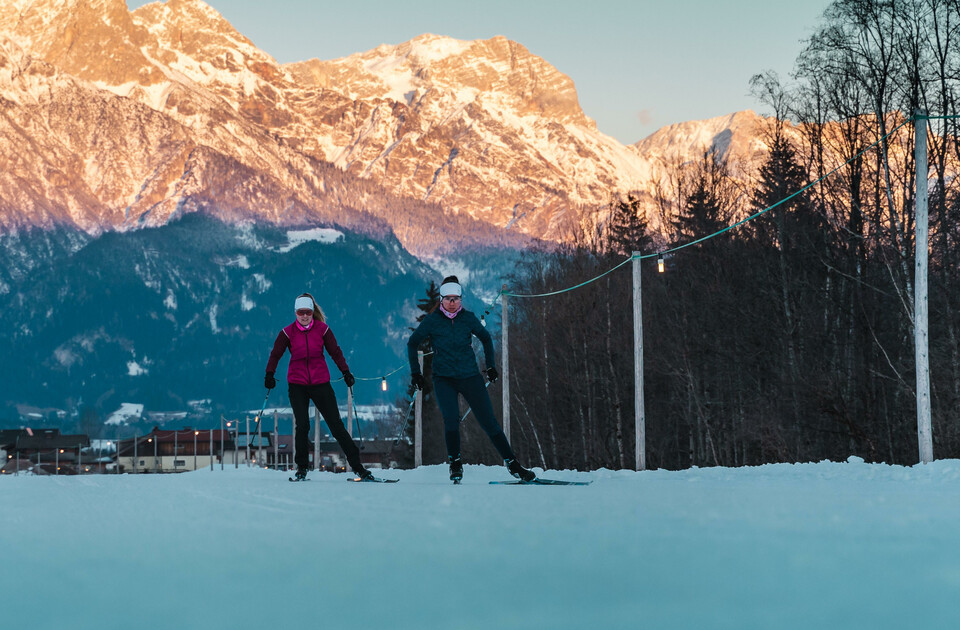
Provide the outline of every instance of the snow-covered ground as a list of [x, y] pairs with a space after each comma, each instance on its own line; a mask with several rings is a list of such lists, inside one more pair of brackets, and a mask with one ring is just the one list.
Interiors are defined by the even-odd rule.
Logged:
[[670, 472], [548, 472], [547, 477], [594, 480], [586, 487], [489, 486], [488, 481], [507, 478], [503, 468], [467, 466], [463, 486], [450, 485], [444, 467], [430, 466], [411, 471], [382, 471], [381, 476], [401, 479], [399, 484], [347, 484], [345, 474], [312, 473], [309, 483], [288, 484], [287, 473], [243, 468], [163, 476], [1, 477], [0, 556], [3, 560], [3, 619], [9, 627], [293, 628], [532, 629], [960, 628], [960, 460], [947, 460], [910, 468], [852, 462]]

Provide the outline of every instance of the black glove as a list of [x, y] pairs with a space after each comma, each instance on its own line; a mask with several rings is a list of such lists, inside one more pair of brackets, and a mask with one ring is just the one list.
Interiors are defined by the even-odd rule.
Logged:
[[422, 374], [413, 374], [411, 377], [411, 386], [416, 390], [423, 390], [425, 386], [425, 380]]
[[264, 384], [267, 389], [272, 389], [276, 387], [276, 380], [273, 372], [267, 372], [264, 380]]
[[488, 367], [485, 371], [488, 381], [492, 383], [496, 381], [499, 377], [499, 373], [495, 367]]
[[349, 371], [343, 374], [343, 378], [344, 382], [348, 388], [352, 388], [355, 383], [355, 378]]

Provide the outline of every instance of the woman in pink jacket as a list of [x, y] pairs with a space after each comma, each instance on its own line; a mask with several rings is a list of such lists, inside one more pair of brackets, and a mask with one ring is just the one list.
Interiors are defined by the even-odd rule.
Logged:
[[289, 399], [295, 420], [295, 459], [298, 469], [295, 476], [297, 481], [305, 479], [309, 466], [309, 401], [313, 401], [343, 451], [352, 469], [358, 477], [365, 480], [373, 477], [372, 473], [364, 468], [360, 460], [359, 450], [352, 440], [341, 419], [334, 391], [330, 383], [330, 375], [324, 355], [324, 350], [332, 358], [341, 372], [347, 387], [352, 387], [355, 381], [331, 329], [327, 326], [323, 312], [309, 293], [302, 293], [295, 301], [296, 320], [281, 330], [276, 339], [266, 367], [265, 387], [271, 389], [276, 386], [275, 371], [282, 355], [289, 349], [291, 356], [287, 375]]

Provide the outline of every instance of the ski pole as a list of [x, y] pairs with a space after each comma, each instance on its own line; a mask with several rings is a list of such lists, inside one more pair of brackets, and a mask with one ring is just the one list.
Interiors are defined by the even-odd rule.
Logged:
[[[257, 415], [256, 420], [256, 424], [254, 429], [253, 434], [257, 434], [259, 429], [261, 418], [266, 406], [271, 390], [267, 388], [267, 392], [262, 406], [260, 411]], [[247, 438], [249, 444], [250, 437], [248, 434]]]
[[354, 416], [360, 443], [359, 449], [364, 451], [365, 447], [363, 441], [361, 427], [359, 416], [356, 406], [355, 398], [352, 394], [352, 386], [351, 389], [351, 398], [353, 406]]
[[413, 400], [411, 400], [408, 410], [405, 415], [405, 418], [402, 426], [393, 444], [395, 446], [398, 444], [408, 424], [410, 416], [416, 402], [416, 396], [414, 396]]
[[[472, 410], [469, 406], [467, 410], [464, 414], [460, 420], [461, 424], [467, 417], [471, 411]], [[485, 385], [485, 389], [489, 387], [489, 385], [494, 381], [488, 381]]]

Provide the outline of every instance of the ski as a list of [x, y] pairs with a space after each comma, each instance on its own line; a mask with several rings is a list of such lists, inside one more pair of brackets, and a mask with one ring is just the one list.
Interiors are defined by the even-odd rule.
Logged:
[[309, 479], [305, 478], [301, 479], [297, 479], [293, 477], [288, 477], [288, 481], [292, 482], [296, 482], [309, 481]]
[[528, 482], [518, 480], [508, 481], [490, 481], [489, 484], [494, 485], [564, 485], [577, 486], [588, 485], [592, 483], [592, 481], [571, 481], [537, 478]]
[[352, 478], [348, 478], [347, 480], [352, 482], [365, 483], [397, 483], [400, 479], [383, 479], [385, 478], [372, 477], [364, 479], [357, 477]]

